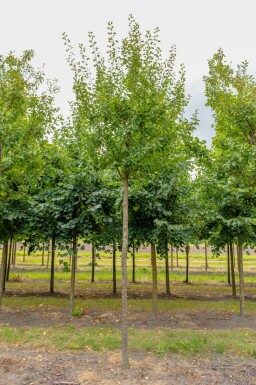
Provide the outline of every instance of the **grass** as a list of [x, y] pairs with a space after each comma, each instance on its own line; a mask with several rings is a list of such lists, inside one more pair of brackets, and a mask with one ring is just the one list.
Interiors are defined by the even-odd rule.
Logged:
[[[221, 331], [215, 330], [209, 331], [179, 330], [171, 331], [165, 328], [157, 329], [137, 329], [131, 328], [129, 331], [129, 343], [131, 351], [148, 352], [152, 352], [158, 355], [169, 354], [175, 354], [201, 357], [206, 355], [219, 354], [225, 354], [240, 357], [256, 357], [256, 331], [246, 330]], [[54, 349], [62, 351], [86, 349], [96, 351], [112, 351], [121, 348], [121, 334], [120, 330], [109, 327], [104, 328], [96, 327], [78, 327], [71, 325], [63, 327], [45, 329], [36, 327], [19, 329], [6, 326], [0, 328], [0, 346], [8, 344], [25, 347], [45, 349], [49, 350]]]
[[[176, 296], [169, 299], [163, 296], [158, 301], [159, 314], [167, 313], [171, 316], [173, 312], [189, 312], [189, 314], [209, 311], [218, 313], [239, 314], [239, 301], [231, 299], [231, 287], [227, 285], [226, 264], [226, 256], [221, 256], [217, 258], [208, 256], [209, 271], [205, 273], [204, 255], [200, 254], [190, 255], [190, 273], [189, 278], [193, 285], [182, 284], [184, 277], [185, 254], [179, 253], [179, 268], [176, 267], [176, 259], [174, 255], [174, 271], [170, 272], [171, 293]], [[148, 351], [160, 356], [167, 354], [176, 354], [185, 356], [208, 356], [213, 354], [230, 355], [241, 357], [256, 357], [256, 331], [251, 329], [223, 330], [184, 330], [155, 327], [154, 329], [136, 328], [129, 329], [129, 342], [131, 350], [143, 352]], [[17, 310], [25, 307], [27, 312], [35, 312], [39, 309], [56, 308], [68, 309], [69, 303], [70, 272], [62, 272], [62, 266], [57, 263], [62, 258], [56, 258], [55, 283], [55, 289], [58, 294], [54, 296], [39, 294], [49, 292], [50, 271], [45, 266], [41, 266], [41, 252], [32, 253], [24, 263], [22, 250], [17, 257], [17, 267], [11, 269], [10, 280], [7, 284], [7, 294], [3, 299], [3, 312], [6, 306]], [[0, 324], [0, 346], [11, 345], [17, 345], [31, 348], [54, 349], [64, 351], [84, 349], [98, 351], [111, 351], [121, 348], [121, 332], [119, 328], [107, 326], [103, 328], [96, 325], [92, 327], [75, 326], [71, 324], [54, 327], [28, 327], [14, 328]], [[101, 252], [101, 259], [97, 259], [97, 265], [95, 269], [95, 283], [91, 284], [91, 253], [79, 251], [78, 268], [76, 276], [76, 292], [82, 295], [75, 302], [74, 316], [78, 317], [88, 310], [105, 312], [110, 311], [119, 313], [121, 309], [121, 272], [120, 253], [117, 259], [117, 276], [119, 297], [111, 297], [112, 287], [112, 264], [111, 255]], [[146, 253], [141, 253], [136, 256], [136, 284], [129, 282], [128, 289], [128, 312], [131, 316], [136, 311], [139, 315], [146, 316], [151, 315], [152, 301], [145, 297], [151, 295], [151, 277], [150, 255]], [[254, 275], [256, 256], [244, 255], [244, 262], [246, 295], [255, 297], [256, 273]], [[165, 293], [165, 279], [164, 260], [158, 260], [158, 289], [161, 294]], [[246, 301], [246, 313], [255, 314], [256, 306], [254, 301]], [[128, 258], [128, 280], [132, 277], [131, 258]], [[193, 296], [193, 300], [185, 299], [189, 296]], [[137, 299], [133, 299], [136, 294]]]
[[[198, 312], [208, 311], [225, 312], [231, 312], [239, 314], [239, 301], [231, 299], [225, 301], [221, 300], [217, 301], [201, 300], [189, 300], [181, 298], [174, 299], [176, 300], [160, 299], [159, 298], [158, 305], [159, 312], [187, 311]], [[68, 309], [69, 303], [69, 299], [56, 296], [38, 297], [39, 296], [19, 297], [4, 297], [3, 305], [12, 308], [22, 308], [26, 307], [27, 310], [36, 311], [37, 308], [44, 307], [59, 307]], [[104, 311], [108, 310], [112, 311], [117, 310], [121, 310], [121, 298], [89, 298], [85, 300], [78, 298], [75, 303], [77, 309], [94, 310], [98, 310], [100, 309]], [[128, 299], [128, 312], [132, 314], [134, 311], [151, 312], [152, 307], [152, 303], [151, 299]], [[246, 301], [246, 313], [255, 313], [256, 305], [254, 301]]]

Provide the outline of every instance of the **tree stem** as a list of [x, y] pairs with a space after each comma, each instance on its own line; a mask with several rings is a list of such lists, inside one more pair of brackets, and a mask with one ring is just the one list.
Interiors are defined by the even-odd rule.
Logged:
[[128, 347], [128, 325], [127, 318], [128, 314], [127, 295], [127, 260], [128, 238], [128, 183], [129, 179], [128, 174], [125, 170], [123, 181], [123, 230], [122, 253], [121, 257], [122, 269], [122, 369], [128, 369], [130, 365], [129, 366]]

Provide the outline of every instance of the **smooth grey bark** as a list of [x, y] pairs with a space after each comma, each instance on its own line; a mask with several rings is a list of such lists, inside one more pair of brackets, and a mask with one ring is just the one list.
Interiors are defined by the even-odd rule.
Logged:
[[132, 282], [134, 283], [136, 281], [135, 278], [135, 272], [136, 268], [135, 263], [135, 256], [136, 252], [135, 247], [135, 243], [133, 240], [132, 249]]
[[72, 248], [71, 269], [70, 291], [70, 315], [73, 315], [75, 298], [75, 282], [76, 268], [77, 250], [77, 237], [75, 236], [73, 237]]
[[3, 243], [2, 257], [1, 266], [0, 285], [0, 309], [1, 311], [2, 301], [4, 292], [6, 273], [7, 262], [8, 252], [8, 239], [5, 239]]
[[54, 294], [54, 272], [55, 258], [56, 240], [54, 236], [52, 239], [51, 262], [50, 279], [50, 294]]
[[43, 241], [42, 246], [42, 266], [44, 266], [45, 251], [45, 244]]
[[167, 246], [167, 250], [165, 258], [165, 267], [166, 283], [166, 293], [169, 297], [170, 293], [171, 295], [170, 290], [170, 286], [169, 269], [169, 261], [168, 248]]
[[227, 248], [227, 281], [230, 286], [231, 283], [231, 278], [230, 263], [230, 246], [228, 243]]
[[239, 241], [237, 247], [237, 257], [239, 276], [239, 290], [240, 294], [239, 298], [240, 302], [240, 316], [243, 317], [245, 316], [245, 303], [244, 284], [244, 280], [243, 261], [243, 252], [242, 245], [241, 241]]
[[113, 246], [112, 258], [113, 276], [113, 294], [116, 294], [117, 293], [117, 289], [116, 274], [116, 245], [114, 241]]
[[13, 242], [12, 249], [12, 266], [15, 267], [16, 263], [16, 250], [17, 246], [16, 242]]
[[207, 247], [207, 243], [205, 240], [205, 269], [206, 273], [208, 269], [208, 252]]
[[26, 251], [26, 247], [24, 244], [23, 255], [23, 262], [25, 262]]
[[128, 349], [128, 324], [127, 320], [128, 316], [127, 291], [127, 260], [128, 238], [128, 184], [129, 180], [128, 173], [125, 169], [123, 180], [123, 225], [122, 252], [121, 256], [122, 272], [122, 368], [127, 370], [130, 366], [129, 364]]
[[186, 272], [185, 283], [188, 283], [189, 281], [189, 246], [188, 244], [185, 248], [186, 258]]
[[96, 254], [94, 244], [92, 244], [92, 252], [91, 267], [91, 282], [94, 283], [95, 281], [95, 268]]
[[171, 246], [171, 271], [173, 271], [174, 267], [174, 250], [172, 244]]
[[176, 267], [179, 267], [179, 250], [180, 249], [176, 248]]
[[10, 269], [11, 265], [12, 249], [12, 238], [10, 238], [10, 240], [8, 248], [8, 256], [6, 272], [4, 286], [4, 292], [5, 290], [5, 282], [8, 282], [9, 281]]
[[47, 260], [47, 266], [46, 267], [48, 271], [49, 266], [50, 252], [50, 241], [48, 245]]
[[156, 254], [156, 248], [154, 243], [151, 243], [151, 257], [152, 275], [152, 311], [154, 315], [157, 315], [157, 302], [158, 298], [157, 287], [157, 273]]
[[237, 297], [236, 292], [236, 287], [235, 274], [234, 257], [234, 250], [233, 245], [231, 242], [229, 246], [230, 251], [230, 255], [231, 273], [232, 290], [232, 294], [233, 298], [235, 298]]

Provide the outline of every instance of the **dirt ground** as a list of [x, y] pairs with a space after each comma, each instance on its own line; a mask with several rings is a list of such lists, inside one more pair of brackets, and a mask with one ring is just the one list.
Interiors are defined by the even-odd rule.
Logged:
[[[124, 371], [121, 367], [121, 358], [120, 353], [99, 353], [91, 351], [66, 352], [38, 350], [33, 350], [26, 348], [1, 345], [0, 362], [0, 385], [84, 385], [91, 384], [112, 385], [116, 384], [127, 385], [167, 385], [223, 384], [256, 385], [256, 359], [240, 359], [222, 356], [213, 356], [202, 359], [190, 359], [175, 355], [167, 355], [158, 357], [151, 353], [131, 353], [130, 358], [131, 369]], [[256, 329], [256, 315], [249, 315], [244, 320], [234, 313], [206, 311], [200, 313], [189, 311], [176, 311], [160, 313], [157, 318], [150, 316], [148, 312], [139, 311], [129, 314], [129, 326], [139, 328], [158, 327], [197, 329], [224, 329], [247, 328]], [[120, 311], [88, 310], [82, 317], [70, 317], [67, 309], [41, 306], [34, 311], [24, 308], [4, 308], [0, 318], [0, 325], [7, 325], [20, 328], [33, 326], [42, 327], [70, 324], [78, 326], [100, 326], [113, 325], [120, 328]]]
[[127, 370], [121, 370], [121, 358], [119, 353], [103, 354], [89, 351], [66, 353], [39, 351], [35, 351], [19, 348], [2, 348], [0, 360], [0, 385], [7, 385], [91, 385], [95, 384], [108, 385], [120, 384], [125, 385], [180, 385], [201, 385], [205, 384], [209, 385], [218, 384], [226, 385], [230, 384], [251, 385], [256, 384], [256, 362], [252, 360], [240, 360], [220, 358], [216, 358], [185, 361], [180, 357], [166, 356], [159, 358], [150, 353], [131, 354], [130, 361], [131, 368]]
[[[157, 317], [153, 316], [151, 312], [141, 311], [133, 311], [128, 314], [128, 326], [136, 328], [153, 328], [157, 327], [162, 328], [199, 330], [203, 329], [207, 330], [216, 329], [230, 329], [245, 328], [256, 329], [256, 314], [248, 314], [245, 318], [241, 318], [240, 316], [233, 312], [201, 310], [200, 312], [191, 310], [172, 310], [170, 311], [160, 312]], [[67, 309], [48, 306], [46, 307], [42, 306], [32, 311], [31, 308], [11, 308], [3, 307], [0, 317], [0, 326], [3, 325], [20, 328], [25, 327], [58, 327], [70, 324], [77, 326], [89, 327], [94, 326], [105, 327], [111, 325], [116, 328], [121, 328], [121, 317], [120, 310], [105, 311], [101, 309], [96, 310], [88, 309], [82, 316], [76, 317], [71, 317]]]

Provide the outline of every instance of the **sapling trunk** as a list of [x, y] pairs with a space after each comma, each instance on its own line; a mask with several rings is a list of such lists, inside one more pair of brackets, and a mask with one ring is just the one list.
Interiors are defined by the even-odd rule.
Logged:
[[136, 252], [135, 247], [135, 243], [133, 240], [132, 249], [132, 282], [135, 282], [135, 254]]
[[26, 251], [26, 247], [24, 244], [23, 255], [23, 262], [25, 262]]
[[42, 246], [42, 266], [44, 266], [44, 262], [45, 252], [45, 244], [43, 241]]
[[179, 267], [179, 250], [180, 249], [176, 248], [176, 267]]
[[165, 259], [165, 268], [166, 284], [166, 293], [169, 297], [170, 293], [170, 287], [169, 270], [169, 262], [168, 247], [167, 248]]
[[113, 245], [112, 259], [113, 265], [113, 294], [116, 294], [117, 292], [116, 274], [116, 246], [114, 242]]
[[127, 260], [128, 238], [128, 182], [129, 180], [127, 171], [125, 171], [123, 181], [123, 225], [122, 252], [121, 256], [122, 270], [122, 369], [129, 369], [128, 345], [128, 323], [127, 317], [128, 313], [127, 294]]
[[244, 284], [244, 280], [243, 261], [243, 252], [242, 245], [241, 241], [239, 241], [237, 247], [237, 257], [239, 276], [239, 285], [240, 297], [239, 295], [240, 303], [240, 316], [243, 317], [245, 316], [245, 303]]
[[8, 258], [6, 272], [5, 280], [4, 285], [4, 292], [5, 290], [5, 284], [6, 280], [8, 283], [9, 279], [11, 263], [12, 249], [12, 238], [11, 238], [9, 243], [8, 252]]
[[236, 287], [235, 276], [234, 259], [234, 251], [232, 243], [231, 242], [229, 246], [230, 252], [230, 257], [231, 269], [231, 273], [232, 289], [232, 294], [233, 298], [236, 298]]
[[230, 286], [231, 283], [231, 278], [230, 263], [230, 247], [228, 243], [227, 248], [227, 281]]
[[12, 249], [12, 266], [15, 267], [16, 261], [16, 248], [17, 246], [16, 242], [13, 242]]
[[72, 247], [72, 251], [71, 268], [71, 272], [70, 291], [70, 315], [72, 315], [74, 310], [75, 291], [75, 281], [76, 267], [77, 249], [77, 238], [75, 235], [73, 238]]
[[186, 258], [186, 274], [185, 283], [188, 283], [189, 281], [189, 246], [188, 244], [185, 248]]
[[50, 277], [50, 294], [54, 294], [54, 273], [55, 257], [56, 239], [54, 236], [52, 239], [51, 262], [51, 266]]
[[157, 290], [157, 273], [156, 254], [156, 248], [154, 243], [151, 243], [151, 257], [152, 275], [152, 310], [154, 315], [157, 315], [157, 301], [158, 297]]
[[92, 252], [91, 267], [91, 282], [94, 283], [95, 281], [95, 266], [96, 256], [94, 244], [92, 244]]
[[208, 269], [208, 252], [207, 247], [207, 243], [205, 240], [205, 269], [206, 273]]
[[48, 271], [49, 266], [50, 252], [50, 241], [48, 245], [47, 260], [47, 266], [46, 267]]
[[174, 258], [173, 251], [174, 253], [173, 247], [171, 244], [171, 271], [173, 271], [174, 267]]
[[2, 301], [4, 292], [5, 280], [7, 263], [8, 249], [8, 239], [5, 239], [3, 243], [2, 257], [1, 266], [0, 285], [0, 311], [1, 309]]

